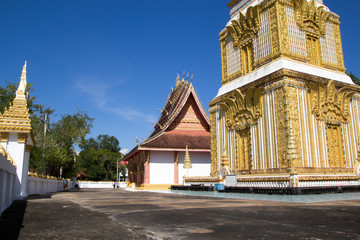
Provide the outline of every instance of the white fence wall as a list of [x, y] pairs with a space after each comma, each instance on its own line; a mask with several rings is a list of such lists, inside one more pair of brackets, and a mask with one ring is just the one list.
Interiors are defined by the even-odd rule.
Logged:
[[18, 181], [16, 173], [16, 167], [9, 162], [1, 153], [0, 156], [0, 215], [5, 209], [11, 205], [14, 200], [15, 196], [15, 185], [16, 181]]
[[[96, 181], [98, 182], [92, 181], [80, 181], [78, 182], [79, 188], [113, 188], [113, 183], [115, 182], [103, 181]], [[126, 188], [126, 182], [119, 182], [115, 184], [121, 188]], [[75, 183], [74, 184], [75, 186]]]
[[79, 181], [78, 184], [79, 184], [79, 188], [113, 188], [113, 182], [105, 181], [91, 182], [93, 181]]
[[[28, 179], [28, 187], [27, 187], [29, 195], [40, 194], [56, 192], [65, 190], [64, 189], [64, 185], [62, 180], [57, 180], [47, 179], [32, 177], [29, 176]], [[71, 189], [70, 187], [69, 185], [69, 189]]]

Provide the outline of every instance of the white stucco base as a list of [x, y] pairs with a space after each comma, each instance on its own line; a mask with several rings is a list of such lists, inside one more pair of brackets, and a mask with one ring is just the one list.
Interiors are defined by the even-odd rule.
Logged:
[[[155, 151], [150, 151], [150, 169], [149, 174], [150, 184], [174, 184], [174, 178], [175, 174], [174, 172], [175, 168], [174, 163], [174, 152], [172, 151], [167, 152]], [[211, 163], [210, 152], [189, 152], [192, 164], [192, 168], [188, 170], [189, 176], [206, 176], [210, 175], [210, 169]], [[181, 184], [183, 183], [183, 177], [187, 174], [187, 170], [183, 168], [185, 152], [179, 152], [178, 173], [178, 183]]]
[[150, 154], [150, 184], [173, 184], [174, 182], [174, 152], [169, 152], [151, 151]]
[[249, 74], [238, 78], [229, 83], [224, 85], [220, 88], [216, 97], [220, 96], [261, 78], [283, 69], [286, 69], [307, 74], [320, 77], [345, 83], [350, 84], [354, 84], [351, 79], [347, 74], [343, 73], [336, 72], [329, 69], [322, 68], [291, 60], [285, 59], [280, 59], [256, 70]]

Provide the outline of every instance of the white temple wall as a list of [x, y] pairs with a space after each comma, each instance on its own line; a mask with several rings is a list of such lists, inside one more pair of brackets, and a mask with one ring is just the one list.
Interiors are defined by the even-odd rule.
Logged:
[[[189, 151], [189, 153], [192, 165], [192, 168], [188, 170], [189, 175], [187, 176], [210, 176], [211, 166], [211, 161], [210, 152], [193, 152]], [[183, 177], [188, 175], [187, 174], [187, 170], [183, 168], [184, 160], [185, 156], [185, 152], [180, 152], [179, 155], [178, 169], [179, 183], [183, 183]]]
[[[178, 174], [179, 180], [178, 179], [179, 184], [182, 184], [183, 182], [183, 178], [187, 173], [186, 174], [186, 169], [183, 168], [185, 155], [185, 152], [179, 152], [178, 170]], [[191, 154], [190, 157], [191, 159]], [[189, 173], [190, 175], [190, 170]]]
[[150, 154], [150, 184], [173, 184], [174, 182], [174, 152], [165, 152], [151, 151]]

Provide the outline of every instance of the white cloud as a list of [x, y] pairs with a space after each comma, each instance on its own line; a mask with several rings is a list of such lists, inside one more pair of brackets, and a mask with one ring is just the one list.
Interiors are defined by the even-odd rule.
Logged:
[[121, 151], [120, 152], [125, 155], [126, 154], [129, 152], [129, 149], [125, 148], [126, 149], [121, 149]]
[[102, 110], [107, 112], [111, 112], [116, 114], [120, 117], [127, 120], [131, 121], [140, 119], [146, 122], [152, 123], [156, 121], [157, 117], [150, 114], [146, 114], [141, 112], [134, 109], [125, 108], [117, 107], [112, 106], [111, 102], [115, 102], [110, 93], [110, 89], [111, 90], [117, 87], [117, 84], [113, 84], [109, 83], [105, 84], [104, 81], [98, 80], [81, 79], [75, 82], [75, 86], [83, 93], [89, 96], [95, 103], [98, 108]]

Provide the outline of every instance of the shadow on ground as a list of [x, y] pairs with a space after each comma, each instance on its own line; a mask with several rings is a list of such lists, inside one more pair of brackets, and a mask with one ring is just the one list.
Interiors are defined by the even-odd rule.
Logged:
[[27, 200], [15, 200], [11, 206], [3, 212], [0, 218], [0, 231], [2, 236], [6, 236], [6, 238], [10, 240], [14, 240], [18, 239], [20, 231], [23, 227], [23, 220], [27, 205]]
[[21, 229], [24, 227], [23, 222], [24, 217], [28, 203], [28, 199], [50, 199], [52, 196], [52, 194], [44, 194], [40, 195], [32, 195], [22, 200], [15, 200], [10, 207], [5, 210], [2, 214], [0, 218], [0, 231], [2, 236], [6, 236], [6, 239], [10, 240], [17, 239], [18, 239]]

